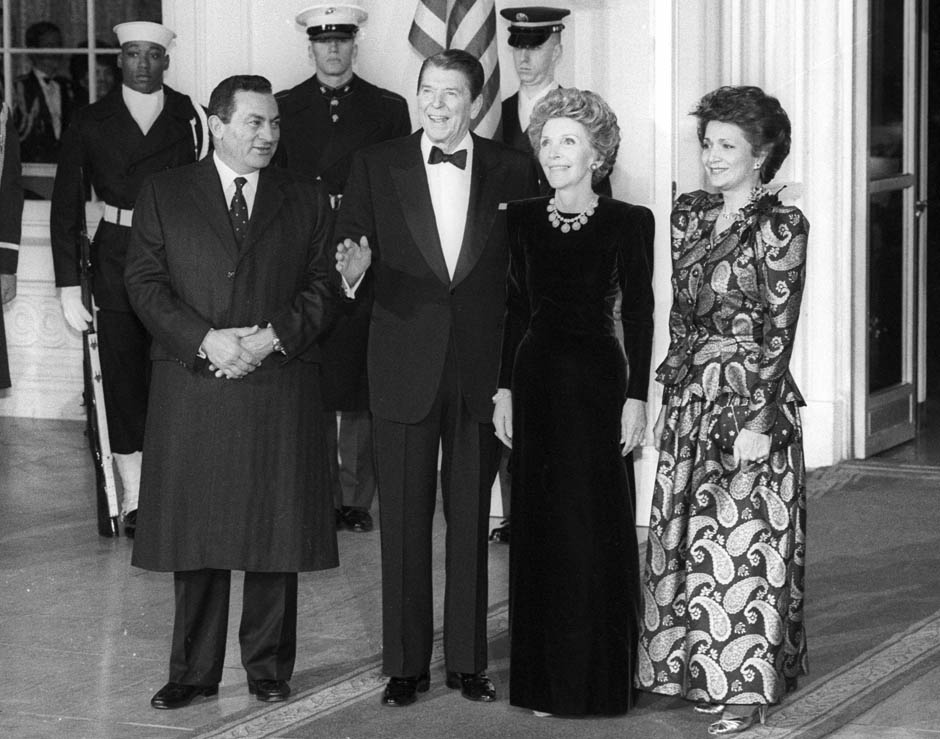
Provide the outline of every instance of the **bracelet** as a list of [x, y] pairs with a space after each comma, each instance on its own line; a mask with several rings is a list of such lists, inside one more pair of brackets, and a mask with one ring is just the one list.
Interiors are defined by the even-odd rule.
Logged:
[[494, 404], [501, 400], [511, 400], [512, 395], [511, 390], [504, 388], [500, 388], [492, 398], [492, 401]]

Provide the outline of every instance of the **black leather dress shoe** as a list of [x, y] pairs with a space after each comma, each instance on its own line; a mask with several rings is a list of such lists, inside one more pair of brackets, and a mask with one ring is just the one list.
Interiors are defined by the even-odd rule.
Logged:
[[476, 673], [461, 673], [447, 671], [446, 686], [452, 689], [460, 689], [463, 697], [469, 700], [483, 702], [492, 702], [496, 700], [496, 693], [494, 684], [484, 671]]
[[263, 679], [253, 680], [249, 678], [248, 683], [249, 693], [256, 696], [259, 701], [268, 702], [276, 702], [285, 701], [290, 694], [291, 690], [289, 683], [285, 680]]
[[372, 531], [374, 523], [370, 514], [366, 509], [344, 506], [343, 509], [343, 517], [345, 525], [349, 530], [362, 533]]
[[129, 511], [124, 517], [124, 533], [127, 538], [134, 538], [136, 530], [137, 510]]
[[394, 677], [390, 678], [383, 693], [381, 701], [383, 705], [401, 707], [409, 705], [415, 702], [417, 692], [426, 692], [429, 688], [430, 681], [428, 672], [416, 677]]
[[151, 698], [151, 707], [158, 709], [175, 709], [184, 707], [190, 704], [193, 699], [200, 696], [210, 697], [218, 694], [218, 685], [206, 686], [199, 686], [187, 685], [170, 681]]
[[502, 521], [499, 526], [492, 529], [489, 535], [489, 541], [496, 542], [509, 543], [510, 539], [510, 520], [507, 518]]

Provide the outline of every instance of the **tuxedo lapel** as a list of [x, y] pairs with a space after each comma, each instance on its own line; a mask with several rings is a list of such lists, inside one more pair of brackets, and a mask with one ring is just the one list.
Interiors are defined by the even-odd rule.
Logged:
[[402, 164], [390, 167], [391, 176], [408, 227], [416, 246], [436, 276], [445, 284], [450, 284], [450, 279], [444, 258], [431, 200], [426, 171], [422, 159], [420, 145], [420, 133], [411, 136], [407, 142]]
[[498, 158], [492, 157], [484, 141], [474, 135], [473, 162], [471, 174], [471, 184], [464, 236], [452, 283], [454, 287], [468, 275], [476, 264], [486, 246], [499, 206], [499, 188], [492, 185], [500, 182], [505, 166]]

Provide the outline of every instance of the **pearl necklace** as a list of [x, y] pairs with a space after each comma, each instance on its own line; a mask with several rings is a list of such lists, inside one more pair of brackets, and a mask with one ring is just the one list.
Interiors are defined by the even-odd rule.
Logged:
[[557, 209], [554, 196], [551, 198], [547, 207], [548, 219], [554, 228], [559, 228], [562, 233], [567, 233], [572, 230], [577, 231], [588, 222], [589, 218], [594, 214], [595, 209], [599, 202], [597, 196], [594, 196], [586, 208], [576, 215], [568, 217], [561, 215]]

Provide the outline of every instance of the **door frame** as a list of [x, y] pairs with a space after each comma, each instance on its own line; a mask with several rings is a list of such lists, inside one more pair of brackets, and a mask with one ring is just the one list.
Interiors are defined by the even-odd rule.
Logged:
[[[926, 152], [921, 146], [919, 116], [923, 114], [918, 95], [921, 89], [922, 53], [918, 37], [924, 4], [918, 0], [904, 0], [905, 47], [915, 49], [904, 57], [904, 79], [916, 81], [905, 93], [902, 170], [897, 176], [872, 182], [869, 177], [871, 47], [869, 41], [871, 2], [856, 3], [855, 90], [855, 129], [859, 139], [854, 162], [854, 243], [858, 245], [853, 258], [853, 359], [852, 363], [853, 445], [855, 458], [865, 458], [916, 436], [917, 393], [922, 384], [920, 367], [923, 354], [921, 322], [921, 303], [923, 299], [918, 268], [922, 258], [919, 247], [925, 219], [915, 219], [914, 212], [923, 179], [923, 158]], [[901, 383], [870, 394], [868, 359], [869, 198], [872, 193], [902, 189], [903, 193], [904, 223], [903, 229], [904, 249], [903, 279], [905, 293], [911, 297], [903, 307], [903, 325]]]

